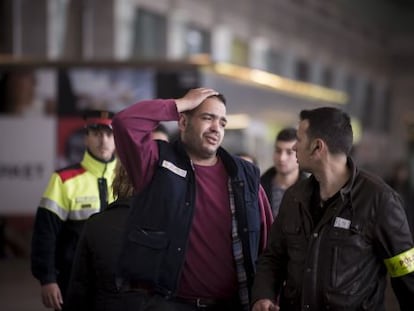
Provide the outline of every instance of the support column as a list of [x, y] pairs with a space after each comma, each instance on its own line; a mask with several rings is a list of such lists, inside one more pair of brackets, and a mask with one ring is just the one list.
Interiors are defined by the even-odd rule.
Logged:
[[84, 39], [85, 49], [84, 47], [85, 57], [89, 58], [106, 60], [113, 59], [114, 55], [115, 31], [115, 7], [114, 0], [88, 0], [91, 1], [88, 17], [91, 20], [85, 20]]
[[225, 25], [221, 25], [213, 29], [212, 36], [212, 57], [213, 61], [220, 62], [229, 62], [231, 58], [231, 52], [232, 38], [233, 36], [230, 30]]
[[186, 38], [186, 23], [187, 17], [184, 11], [176, 9], [168, 14], [167, 27], [167, 59], [177, 60], [178, 59], [183, 59], [186, 55], [186, 44], [185, 46]]
[[253, 68], [263, 70], [265, 71], [269, 69], [268, 66], [268, 62], [269, 52], [270, 48], [268, 40], [262, 37], [256, 37], [250, 42], [249, 61], [249, 66]]
[[48, 0], [48, 15], [47, 38], [47, 54], [49, 59], [58, 59], [63, 56], [64, 48], [64, 40], [67, 27], [68, 8], [69, 0]]
[[83, 22], [82, 18], [83, 4], [83, 0], [71, 0], [68, 5], [67, 12], [66, 31], [65, 35], [63, 39], [63, 47], [62, 57], [66, 59], [78, 59], [78, 60], [83, 58], [82, 47], [82, 36]]
[[9, 55], [13, 54], [13, 35], [15, 28], [13, 24], [13, 4], [14, 0], [0, 0], [0, 54], [7, 54]]
[[114, 55], [115, 59], [120, 60], [125, 60], [131, 58], [133, 53], [133, 46], [134, 26], [135, 14], [136, 10], [135, 5], [131, 0], [119, 0], [114, 3], [115, 7], [114, 24], [115, 24], [114, 41]]

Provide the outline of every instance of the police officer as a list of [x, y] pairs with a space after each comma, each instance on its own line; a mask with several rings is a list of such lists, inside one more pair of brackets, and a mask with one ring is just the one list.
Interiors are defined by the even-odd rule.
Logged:
[[42, 300], [45, 307], [62, 310], [63, 300], [70, 276], [71, 267], [77, 243], [85, 221], [93, 214], [102, 210], [113, 201], [113, 195], [109, 188], [113, 181], [115, 162], [115, 147], [111, 123], [113, 114], [107, 111], [89, 111], [84, 115], [85, 125], [85, 143], [86, 151], [81, 162], [59, 170], [53, 173], [41, 200], [36, 215], [32, 240], [31, 267], [33, 276], [40, 281]]

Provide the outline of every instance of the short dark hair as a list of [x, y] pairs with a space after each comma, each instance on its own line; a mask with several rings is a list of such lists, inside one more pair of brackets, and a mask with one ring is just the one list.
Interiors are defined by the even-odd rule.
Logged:
[[353, 132], [349, 115], [338, 108], [328, 107], [323, 107], [310, 110], [302, 110], [300, 113], [300, 119], [309, 121], [309, 126], [307, 130], [307, 136], [311, 139], [321, 138], [327, 145], [332, 154], [344, 153], [349, 156], [353, 143]]
[[216, 95], [212, 95], [206, 98], [214, 98], [214, 97], [221, 101], [226, 107], [226, 99], [223, 94], [220, 93]]
[[277, 135], [276, 137], [276, 141], [282, 141], [289, 142], [293, 141], [297, 139], [297, 131], [295, 128], [291, 127], [286, 127], [288, 128], [283, 128]]
[[[204, 100], [212, 98], [216, 98], [220, 101], [226, 106], [226, 98], [220, 93], [216, 95], [213, 95], [209, 96]], [[191, 116], [194, 111], [195, 111], [197, 107], [191, 110], [185, 111], [184, 112], [184, 113]]]

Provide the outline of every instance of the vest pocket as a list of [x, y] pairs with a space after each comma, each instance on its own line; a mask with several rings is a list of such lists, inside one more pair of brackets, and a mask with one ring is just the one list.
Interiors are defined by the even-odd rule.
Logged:
[[170, 241], [165, 232], [161, 231], [153, 231], [135, 227], [135, 228], [128, 233], [126, 244], [123, 250], [123, 254], [120, 259], [121, 274], [129, 279], [134, 279], [149, 282], [153, 284], [157, 283], [163, 259], [166, 255], [166, 251], [169, 245]]
[[148, 230], [141, 228], [136, 228], [128, 234], [128, 240], [129, 240], [143, 246], [148, 247], [152, 249], [162, 249], [166, 248], [169, 242], [164, 231], [156, 231]]

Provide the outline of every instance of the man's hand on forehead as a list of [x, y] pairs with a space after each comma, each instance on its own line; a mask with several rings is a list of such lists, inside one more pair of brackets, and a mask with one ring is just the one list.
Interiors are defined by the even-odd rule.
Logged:
[[220, 94], [216, 91], [216, 90], [208, 88], [195, 88], [197, 89], [192, 89], [185, 94], [183, 98], [177, 99], [175, 100], [177, 107], [177, 111], [181, 113], [187, 111], [192, 110], [197, 107], [206, 99], [211, 96]]

